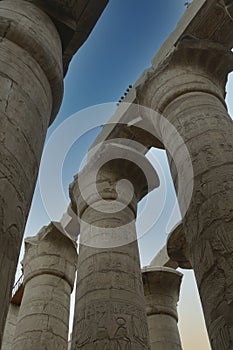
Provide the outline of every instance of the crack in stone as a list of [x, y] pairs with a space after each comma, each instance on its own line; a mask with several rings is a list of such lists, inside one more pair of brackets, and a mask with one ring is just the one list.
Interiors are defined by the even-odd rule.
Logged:
[[5, 107], [4, 111], [6, 114], [9, 105], [9, 101], [13, 87], [13, 82], [11, 79], [11, 82], [7, 97], [6, 98]]
[[11, 22], [9, 21], [3, 33], [0, 38], [0, 42], [2, 42], [7, 35], [11, 27]]

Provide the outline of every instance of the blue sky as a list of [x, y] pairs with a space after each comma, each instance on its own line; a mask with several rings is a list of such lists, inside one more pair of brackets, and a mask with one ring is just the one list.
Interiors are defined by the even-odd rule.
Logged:
[[[133, 84], [146, 67], [151, 66], [151, 60], [166, 38], [175, 27], [178, 19], [182, 16], [185, 8], [182, 0], [170, 0], [166, 1], [154, 0], [111, 0], [89, 38], [73, 59], [65, 80], [65, 92], [63, 102], [59, 114], [48, 132], [46, 143], [48, 142], [53, 132], [70, 116], [89, 107], [105, 103], [115, 103], [122, 96], [129, 84]], [[101, 128], [96, 127], [84, 135], [74, 144], [66, 158], [63, 170], [63, 184], [64, 190], [68, 195], [68, 186], [77, 170], [80, 163]], [[43, 209], [38, 186], [37, 186], [27, 227], [26, 234], [32, 234], [49, 219]], [[59, 141], [60, 144], [70, 136], [64, 134]], [[82, 113], [80, 113], [80, 123], [85, 122], [85, 116], [82, 121]], [[93, 115], [95, 122], [99, 119]], [[59, 214], [54, 219], [59, 219]], [[105, 120], [109, 120], [107, 114]], [[99, 125], [103, 124], [101, 119]], [[53, 167], [52, 160], [50, 166]]]
[[165, 39], [174, 28], [178, 19], [184, 11], [183, 0], [110, 0], [109, 4], [88, 40], [81, 49], [73, 60], [66, 81], [65, 97], [61, 110], [57, 119], [51, 129], [52, 130], [65, 118], [81, 109], [101, 103], [117, 101], [125, 90], [128, 85], [134, 83], [135, 80], [146, 67], [150, 66], [150, 61]]
[[[92, 106], [109, 103], [115, 104], [125, 91], [129, 84], [133, 85], [145, 68], [151, 66], [151, 60], [162, 44], [176, 26], [177, 22], [185, 11], [184, 0], [111, 0], [88, 40], [74, 57], [65, 80], [65, 91], [63, 103], [57, 118], [49, 130], [46, 143], [50, 141], [53, 134], [67, 118], [78, 112], [77, 117], [78, 125], [83, 125], [86, 119], [85, 115], [89, 114], [93, 120], [93, 125], [97, 125], [82, 136], [73, 144], [64, 162], [62, 173], [63, 188], [68, 205], [68, 186], [86, 154], [89, 147], [101, 129], [100, 125], [111, 116], [112, 104], [104, 109], [105, 115], [100, 118]], [[179, 309], [180, 313], [180, 326], [184, 350], [206, 350], [210, 349], [206, 336], [200, 305], [192, 272], [185, 272]], [[175, 196], [164, 152], [159, 151], [153, 154], [162, 169], [161, 175], [168, 192], [165, 209], [154, 227], [139, 241], [142, 265], [147, 265], [166, 240], [168, 218], [174, 205]], [[54, 198], [54, 194], [51, 189], [53, 181], [52, 175], [56, 165], [51, 156], [49, 166], [45, 167], [42, 160], [43, 175], [47, 173], [48, 181], [45, 187], [49, 194], [54, 210], [52, 215], [47, 214], [41, 199], [39, 184], [37, 185], [26, 229], [25, 235], [35, 235], [43, 225], [47, 224], [52, 220], [59, 220], [66, 208], [63, 204], [59, 205]], [[159, 188], [153, 195], [154, 205], [150, 206], [149, 216], [153, 216], [160, 203], [163, 193]], [[59, 153], [59, 148], [68, 141], [71, 135], [60, 132], [57, 146], [54, 150], [55, 154]], [[92, 112], [79, 112], [91, 107]], [[173, 220], [174, 224], [178, 219], [177, 213]], [[46, 147], [43, 160], [46, 158]]]
[[[50, 139], [52, 133], [69, 117], [73, 114], [96, 105], [107, 103], [114, 103], [119, 100], [129, 84], [133, 84], [141, 74], [145, 68], [151, 65], [151, 60], [169, 34], [175, 27], [178, 20], [186, 10], [182, 0], [148, 0], [144, 1], [138, 0], [111, 0], [89, 38], [73, 59], [65, 80], [65, 92], [63, 102], [59, 113], [55, 121], [49, 129], [46, 144]], [[72, 147], [65, 160], [62, 171], [63, 187], [68, 201], [68, 186], [74, 175], [78, 171], [78, 167], [93, 140], [101, 129], [100, 127], [95, 127], [80, 138]], [[40, 227], [50, 221], [40, 197], [39, 185], [37, 186], [26, 230], [26, 235], [34, 235]], [[62, 214], [62, 210], [57, 208], [57, 212], [51, 219], [59, 220]], [[60, 136], [59, 145], [69, 138], [69, 134]], [[81, 124], [86, 123], [82, 111], [78, 117]], [[54, 163], [52, 158], [49, 167], [46, 171], [50, 174]], [[94, 122], [98, 124], [98, 118], [93, 113]], [[50, 185], [48, 180], [47, 186], [49, 191]], [[108, 121], [108, 113], [104, 119]], [[101, 118], [98, 125], [102, 124]], [[144, 264], [149, 263], [145, 260]]]

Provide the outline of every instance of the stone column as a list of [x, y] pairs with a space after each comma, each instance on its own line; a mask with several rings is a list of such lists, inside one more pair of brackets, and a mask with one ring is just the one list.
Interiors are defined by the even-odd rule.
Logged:
[[[79, 175], [75, 178], [70, 191], [73, 208], [78, 213], [80, 220], [80, 249], [79, 256], [75, 314], [72, 341], [72, 350], [95, 350], [120, 349], [124, 350], [131, 349], [137, 350], [150, 349], [141, 274], [135, 223], [137, 203], [147, 192], [158, 186], [158, 178], [152, 167], [144, 155], [126, 146], [106, 144], [103, 149], [98, 151], [97, 155], [93, 157]], [[148, 185], [145, 174], [153, 174], [153, 181]], [[92, 174], [96, 171], [97, 177]]]
[[22, 1], [2, 0], [0, 4], [0, 132], [0, 271], [0, 303], [1, 307], [0, 318], [0, 345], [14, 280], [23, 233], [33, 194], [44, 141], [49, 123], [53, 120], [60, 105], [63, 92], [62, 50], [60, 38], [54, 25], [48, 16], [31, 2]]
[[151, 345], [151, 350], [182, 350], [179, 332], [177, 324], [178, 320], [177, 307], [177, 303], [179, 299], [180, 287], [183, 275], [179, 272], [171, 268], [163, 267], [154, 267], [146, 267], [142, 269], [142, 274], [146, 304], [146, 309], [148, 320], [149, 330]]
[[[185, 36], [176, 46], [173, 51], [151, 75], [139, 93], [141, 97], [141, 103], [151, 107], [162, 114], [175, 128], [183, 139], [183, 144], [179, 141], [175, 132], [162, 119], [156, 125], [160, 132], [168, 153], [173, 181], [178, 192], [180, 183], [183, 188], [179, 201], [189, 253], [190, 261], [195, 273], [211, 344], [213, 350], [225, 349], [233, 349], [233, 277], [232, 273], [233, 263], [232, 259], [233, 249], [233, 133], [232, 120], [228, 114], [224, 98], [227, 75], [233, 68], [233, 57], [231, 51], [216, 43]], [[190, 171], [184, 151], [184, 144], [187, 148], [193, 169], [193, 178], [187, 176]], [[191, 202], [186, 213], [187, 197], [193, 186]]]
[[13, 343], [15, 334], [15, 332], [20, 306], [15, 304], [10, 303], [7, 316], [4, 332], [3, 337], [2, 345], [1, 350], [11, 350], [12, 348]]
[[67, 350], [68, 346], [69, 313], [70, 311], [70, 297], [73, 287], [77, 262], [77, 253], [75, 244], [69, 238], [65, 236], [51, 223], [49, 226], [45, 227], [34, 237], [25, 239], [25, 255], [22, 263], [24, 274], [24, 293], [16, 327], [13, 349], [22, 350], [28, 349], [39, 350], [55, 350]]

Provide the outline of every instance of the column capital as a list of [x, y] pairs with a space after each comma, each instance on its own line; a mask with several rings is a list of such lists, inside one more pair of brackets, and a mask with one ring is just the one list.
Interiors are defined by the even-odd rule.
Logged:
[[61, 38], [63, 49], [63, 59], [64, 75], [66, 74], [70, 61], [76, 52], [86, 40], [105, 8], [109, 0], [85, 0], [81, 1], [73, 0], [26, 0], [32, 3], [39, 7], [50, 16], [56, 26]]
[[[60, 107], [63, 96], [63, 78], [62, 55], [62, 46], [60, 37], [51, 19], [39, 8], [32, 3], [22, 0], [15, 2], [5, 0], [0, 2], [0, 34], [3, 38], [3, 41], [7, 40], [9, 45], [16, 45], [20, 47], [31, 56], [30, 61], [31, 70], [34, 71], [35, 60], [47, 78], [52, 94], [51, 118], [50, 123], [54, 120]], [[39, 76], [42, 72], [35, 72]], [[39, 82], [43, 85], [41, 77]], [[24, 62], [24, 58], [19, 58]]]
[[66, 212], [63, 215], [59, 223], [57, 221], [56, 223], [57, 227], [66, 235], [68, 235], [73, 241], [77, 241], [78, 237], [80, 233], [80, 223], [77, 216], [72, 209], [71, 204], [71, 202], [68, 207]]
[[67, 281], [72, 290], [73, 288], [75, 274], [77, 267], [77, 251], [76, 244], [68, 237], [61, 233], [53, 223], [51, 223], [47, 226], [43, 227], [35, 237], [29, 237], [25, 239], [25, 254], [22, 263], [24, 275], [24, 285], [35, 276], [46, 274], [58, 276]]
[[192, 269], [192, 266], [189, 258], [188, 247], [185, 234], [184, 229], [182, 222], [179, 222], [173, 229], [169, 235], [167, 241], [167, 252], [170, 259], [178, 263], [178, 267], [185, 269]]
[[[159, 177], [151, 164], [144, 155], [137, 150], [127, 145], [107, 142], [101, 146], [89, 160], [88, 163], [79, 174], [75, 176], [73, 183], [70, 186], [70, 195], [72, 208], [80, 218], [86, 208], [96, 202], [103, 200], [110, 205], [110, 203], [121, 206], [121, 204], [134, 207], [143, 197], [155, 188], [159, 186]], [[128, 197], [132, 197], [130, 201]]]
[[[165, 314], [169, 315], [174, 318], [178, 321], [177, 308], [177, 303], [179, 299], [179, 295], [182, 278], [183, 274], [171, 268], [165, 267], [154, 267], [151, 266], [142, 268], [142, 276], [144, 288], [144, 292], [147, 300], [146, 306], [147, 310], [147, 315], [161, 314]], [[156, 299], [156, 303], [154, 302]]]
[[137, 89], [137, 93], [140, 104], [157, 110], [162, 114], [170, 102], [185, 94], [196, 92], [205, 92], [215, 95], [225, 106], [225, 87], [227, 79], [227, 75], [233, 70], [233, 54], [231, 50], [220, 44], [208, 40], [200, 39], [190, 35], [184, 35], [176, 44], [167, 57], [160, 63], [156, 69], [151, 69], [148, 73], [148, 78]]

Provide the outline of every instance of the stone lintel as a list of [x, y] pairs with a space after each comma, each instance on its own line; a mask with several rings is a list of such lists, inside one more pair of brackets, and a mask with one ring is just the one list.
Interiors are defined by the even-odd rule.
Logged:
[[[96, 142], [102, 142], [113, 137], [124, 137], [125, 133], [120, 123], [121, 123], [128, 119], [130, 114], [130, 104], [138, 104], [140, 100], [140, 88], [144, 86], [156, 69], [166, 60], [169, 55], [171, 55], [182, 38], [188, 36], [192, 36], [199, 39], [211, 41], [222, 45], [229, 50], [233, 47], [233, 29], [232, 31], [233, 22], [229, 14], [233, 7], [230, 0], [219, 1], [207, 0], [193, 0], [192, 2], [178, 23], [177, 26], [156, 54], [152, 60], [152, 66], [144, 71], [140, 77], [136, 82], [124, 100], [119, 106], [115, 114], [111, 119], [112, 124], [105, 127], [96, 140]], [[157, 142], [152, 141], [150, 147], [156, 147], [163, 148], [161, 140], [157, 140]], [[130, 133], [128, 130], [126, 137], [130, 138]], [[135, 117], [131, 114], [131, 120]]]
[[139, 107], [135, 96], [134, 95], [134, 88], [127, 94], [127, 101], [121, 103], [114, 114], [110, 119], [107, 124], [104, 125], [102, 130], [95, 140], [91, 146], [90, 151], [106, 140], [118, 139], [122, 139], [135, 140], [139, 143], [144, 146], [146, 151], [152, 147], [163, 149], [164, 147], [158, 135], [154, 131], [152, 120], [154, 119], [154, 115], [155, 111], [151, 116], [151, 110], [145, 107]]
[[56, 223], [56, 224], [63, 234], [67, 235], [72, 239], [70, 240], [76, 241], [79, 235], [80, 231], [80, 224], [77, 216], [72, 209], [71, 204], [71, 202], [68, 207], [66, 212], [63, 215], [60, 221], [60, 223]]

